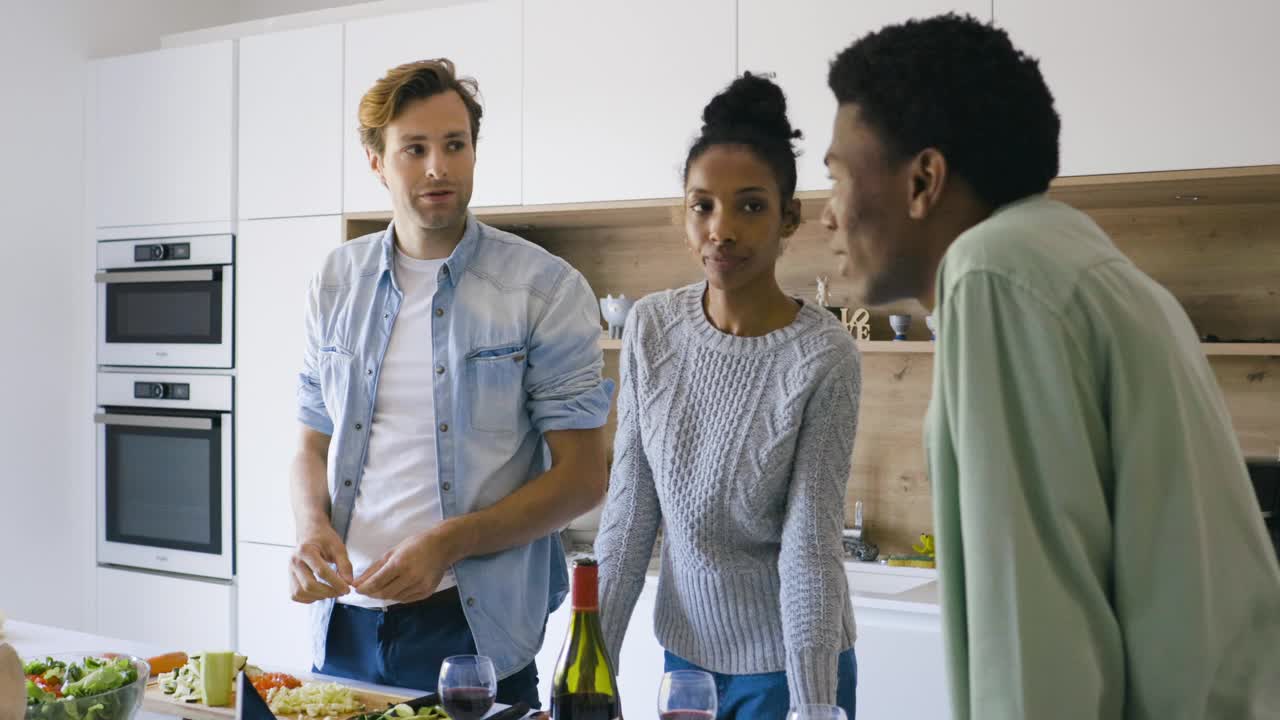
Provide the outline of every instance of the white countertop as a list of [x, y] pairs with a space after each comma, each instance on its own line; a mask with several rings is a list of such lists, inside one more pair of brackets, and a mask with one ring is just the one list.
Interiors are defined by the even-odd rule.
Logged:
[[[96, 654], [106, 652], [129, 654], [145, 658], [168, 652], [173, 648], [162, 648], [143, 643], [100, 636], [77, 631], [18, 621], [8, 620], [0, 629], [0, 640], [10, 643], [23, 658], [61, 653], [77, 653]], [[414, 697], [426, 694], [428, 690], [382, 686], [310, 673], [302, 673], [300, 677], [314, 680], [339, 682], [345, 685], [387, 694]], [[142, 711], [136, 716], [136, 720], [170, 720], [171, 716]], [[495, 713], [507, 706], [497, 703], [491, 712]]]
[[[928, 615], [940, 615], [940, 604], [936, 569], [905, 567], [894, 567], [876, 562], [863, 562], [846, 557], [844, 565], [855, 610], [860, 607]], [[589, 544], [566, 541], [566, 553], [568, 560], [581, 554], [591, 554], [593, 548]], [[655, 580], [659, 574], [661, 555], [658, 544], [646, 572], [647, 581]]]

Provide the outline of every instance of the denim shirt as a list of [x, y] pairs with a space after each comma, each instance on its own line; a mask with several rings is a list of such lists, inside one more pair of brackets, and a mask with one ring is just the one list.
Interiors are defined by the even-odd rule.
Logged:
[[[549, 431], [600, 428], [607, 420], [614, 383], [603, 378], [598, 303], [583, 276], [560, 258], [523, 239], [485, 225], [469, 215], [462, 240], [441, 267], [433, 303], [433, 373], [439, 491], [444, 518], [456, 517], [492, 506], [550, 467], [543, 435]], [[308, 293], [304, 363], [298, 390], [300, 422], [331, 437], [327, 469], [332, 525], [345, 540], [365, 464], [380, 368], [403, 296], [393, 276], [395, 241], [393, 226], [384, 231], [358, 238], [331, 252]], [[546, 616], [564, 600], [568, 585], [565, 557], [557, 533], [487, 556], [467, 558], [453, 567], [466, 615], [479, 653], [491, 657], [500, 678], [511, 675], [530, 663], [541, 646]], [[313, 648], [316, 667], [323, 667], [327, 631], [333, 600], [313, 604]]]

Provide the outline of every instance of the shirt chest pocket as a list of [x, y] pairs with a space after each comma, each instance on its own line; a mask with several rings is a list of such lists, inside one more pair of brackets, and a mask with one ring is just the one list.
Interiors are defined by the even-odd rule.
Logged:
[[467, 379], [471, 413], [471, 426], [475, 431], [513, 433], [517, 430], [525, 398], [523, 379], [527, 358], [525, 345], [507, 345], [499, 347], [474, 350], [467, 357]]

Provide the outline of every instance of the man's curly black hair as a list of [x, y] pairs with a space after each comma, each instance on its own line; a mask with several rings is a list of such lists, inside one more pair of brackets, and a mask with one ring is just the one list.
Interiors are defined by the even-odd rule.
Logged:
[[944, 154], [951, 172], [965, 179], [983, 202], [994, 208], [1045, 190], [1058, 172], [1060, 120], [1036, 60], [1014, 48], [1006, 32], [969, 17], [951, 14], [889, 26], [865, 36], [836, 56], [827, 81], [840, 104], [854, 103], [896, 159], [904, 159], [930, 146]]

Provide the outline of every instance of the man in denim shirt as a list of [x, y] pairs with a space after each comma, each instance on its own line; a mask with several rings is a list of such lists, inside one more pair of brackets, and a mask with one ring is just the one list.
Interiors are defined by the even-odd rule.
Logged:
[[291, 474], [298, 543], [290, 568], [293, 599], [314, 605], [314, 666], [323, 673], [406, 687], [435, 688], [442, 659], [453, 654], [483, 654], [494, 660], [500, 702], [538, 704], [535, 655], [541, 645], [546, 616], [567, 593], [567, 572], [556, 530], [601, 501], [607, 480], [605, 425], [613, 383], [602, 379], [598, 304], [583, 277], [567, 263], [519, 237], [485, 226], [468, 213], [481, 111], [473, 81], [457, 79], [451, 62], [437, 59], [394, 68], [365, 95], [360, 106], [361, 135], [372, 169], [391, 193], [395, 215], [387, 230], [354, 240], [330, 254], [310, 288], [306, 318], [306, 349], [299, 391], [299, 418], [305, 427]]

